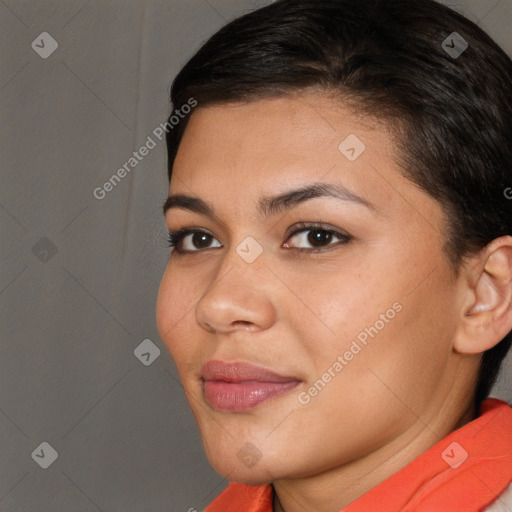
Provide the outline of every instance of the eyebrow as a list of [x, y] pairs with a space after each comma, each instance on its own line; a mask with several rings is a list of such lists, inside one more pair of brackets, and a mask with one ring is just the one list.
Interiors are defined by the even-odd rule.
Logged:
[[[361, 205], [375, 212], [376, 210], [375, 206], [367, 200], [354, 193], [342, 185], [326, 183], [317, 183], [300, 188], [288, 191], [279, 195], [261, 198], [258, 203], [258, 212], [261, 218], [273, 216], [284, 212], [291, 209], [308, 200], [320, 197], [331, 197], [343, 201]], [[180, 208], [200, 214], [212, 217], [216, 217], [215, 211], [212, 205], [199, 197], [180, 194], [168, 196], [163, 206], [163, 210], [164, 216], [171, 208]]]

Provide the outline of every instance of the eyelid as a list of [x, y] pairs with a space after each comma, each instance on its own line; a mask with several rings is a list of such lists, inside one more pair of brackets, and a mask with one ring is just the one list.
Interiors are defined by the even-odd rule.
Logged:
[[355, 238], [344, 230], [322, 222], [305, 222], [301, 221], [296, 223], [290, 228], [289, 233], [285, 235], [287, 239], [291, 237], [300, 232], [305, 231], [311, 230], [326, 231], [335, 234], [340, 237]]

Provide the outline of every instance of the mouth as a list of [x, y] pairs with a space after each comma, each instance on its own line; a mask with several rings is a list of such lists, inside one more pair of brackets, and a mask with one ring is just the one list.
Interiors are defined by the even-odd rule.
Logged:
[[227, 411], [242, 411], [251, 409], [269, 400], [285, 394], [300, 384], [301, 380], [294, 377], [281, 375], [262, 367], [246, 363], [238, 362], [227, 363], [222, 361], [212, 360], [203, 365], [201, 372], [204, 399], [213, 409]]

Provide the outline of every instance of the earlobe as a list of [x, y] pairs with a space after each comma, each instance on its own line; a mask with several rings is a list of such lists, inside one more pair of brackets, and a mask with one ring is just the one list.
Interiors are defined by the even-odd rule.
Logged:
[[476, 256], [467, 279], [467, 300], [461, 318], [461, 324], [454, 340], [454, 350], [463, 354], [478, 354], [490, 349], [499, 343], [512, 329], [512, 236], [505, 236], [494, 240]]

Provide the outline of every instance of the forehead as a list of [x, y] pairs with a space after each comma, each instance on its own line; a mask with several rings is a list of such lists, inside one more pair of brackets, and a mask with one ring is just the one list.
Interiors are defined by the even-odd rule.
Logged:
[[392, 136], [383, 123], [359, 114], [341, 101], [322, 94], [311, 93], [299, 95], [263, 99], [251, 102], [209, 106], [196, 109], [190, 119], [175, 160], [170, 188], [170, 194], [184, 194], [198, 196], [231, 211], [256, 208], [259, 198], [315, 182], [327, 182], [343, 186], [377, 206], [384, 216], [410, 215], [411, 209], [421, 216], [430, 217], [438, 205], [433, 199], [404, 177], [395, 160], [396, 152]]
[[[264, 157], [276, 149], [288, 156], [307, 157], [312, 154], [325, 153], [335, 156], [338, 145], [345, 137], [351, 134], [366, 138], [370, 142], [374, 150], [389, 152], [392, 148], [391, 139], [383, 123], [359, 114], [341, 101], [319, 93], [305, 93], [271, 98], [266, 98], [246, 103], [233, 103], [197, 108], [191, 116], [180, 147], [193, 143], [210, 149], [217, 145], [219, 141], [230, 143], [233, 151], [222, 154], [231, 160], [241, 153]], [[211, 151], [217, 156], [217, 152]]]
[[196, 109], [190, 119], [181, 142], [174, 164], [173, 175], [189, 182], [202, 182], [215, 172], [216, 182], [229, 174], [232, 180], [237, 177], [254, 178], [261, 182], [268, 179], [275, 182], [290, 175], [321, 178], [335, 165], [339, 173], [332, 173], [331, 177], [340, 177], [344, 174], [347, 180], [351, 180], [351, 171], [362, 170], [361, 162], [347, 160], [351, 148], [346, 143], [345, 154], [339, 148], [346, 139], [354, 145], [357, 160], [367, 162], [376, 157], [392, 165], [393, 147], [390, 136], [377, 122], [362, 118], [351, 111], [340, 102], [319, 94], [262, 99], [252, 102], [210, 106]]

